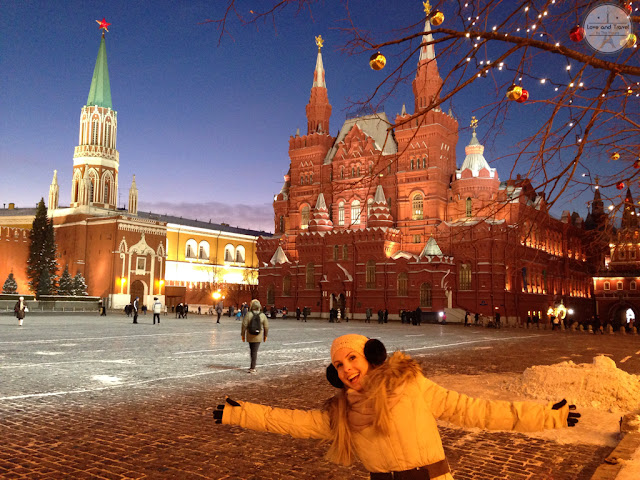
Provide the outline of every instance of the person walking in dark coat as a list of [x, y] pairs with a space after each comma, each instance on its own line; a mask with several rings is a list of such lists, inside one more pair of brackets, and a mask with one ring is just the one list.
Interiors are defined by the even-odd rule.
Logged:
[[421, 325], [422, 317], [422, 312], [419, 306], [418, 306], [415, 311], [415, 319], [416, 325], [420, 326]]
[[382, 324], [384, 321], [384, 312], [381, 308], [378, 312], [378, 324]]
[[478, 326], [479, 324], [479, 313], [476, 312], [474, 316], [474, 322], [475, 326]]
[[383, 319], [384, 323], [387, 323], [388, 321], [388, 311], [386, 308], [384, 311], [384, 315]]
[[365, 323], [371, 323], [372, 312], [371, 308], [367, 308], [366, 311], [366, 316]]
[[464, 319], [464, 327], [469, 326], [469, 320], [470, 312], [466, 311]]
[[139, 297], [136, 297], [134, 301], [132, 306], [133, 318], [133, 324], [137, 324], [138, 323], [137, 318], [138, 318], [139, 304]]
[[303, 309], [303, 316], [304, 322], [307, 322], [307, 318], [310, 313], [310, 308], [305, 306]]
[[23, 321], [25, 317], [28, 310], [23, 296], [20, 296], [18, 301], [17, 302], [14, 307], [14, 311], [16, 316], [18, 319], [18, 325], [21, 326], [23, 325]]
[[299, 321], [300, 321], [301, 315], [301, 311], [300, 307], [297, 307], [296, 310], [296, 320]]

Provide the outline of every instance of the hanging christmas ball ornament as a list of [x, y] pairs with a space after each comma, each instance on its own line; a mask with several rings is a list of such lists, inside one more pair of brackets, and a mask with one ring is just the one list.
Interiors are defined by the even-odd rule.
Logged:
[[569, 35], [570, 39], [574, 42], [579, 42], [583, 40], [585, 36], [585, 34], [584, 27], [583, 29], [580, 25], [576, 25], [575, 27], [571, 29]]
[[444, 21], [445, 18], [443, 13], [441, 11], [435, 10], [432, 15], [430, 21], [431, 25], [437, 26], [441, 25]]
[[626, 45], [625, 43], [626, 48], [633, 48], [635, 45], [637, 41], [637, 37], [635, 34], [631, 33], [627, 36], [626, 41]]
[[623, 4], [623, 8], [628, 15], [631, 15], [633, 9], [631, 1], [625, 1]]
[[522, 89], [521, 95], [516, 101], [519, 103], [523, 103], [527, 101], [529, 97], [529, 93], [528, 90], [524, 89]]
[[616, 152], [612, 154], [610, 158], [611, 158], [611, 160], [615, 161], [619, 159], [620, 158], [620, 154]]
[[518, 100], [521, 96], [523, 91], [522, 87], [516, 85], [512, 85], [508, 90], [506, 94], [507, 98], [510, 100]]
[[620, 190], [624, 189], [625, 185], [624, 182], [620, 182], [616, 184], [616, 188], [619, 190]]
[[633, 167], [636, 169], [640, 169], [640, 158], [633, 163]]
[[379, 52], [375, 52], [370, 58], [369, 64], [372, 69], [378, 71], [376, 70], [381, 70], [386, 64], [386, 57]]

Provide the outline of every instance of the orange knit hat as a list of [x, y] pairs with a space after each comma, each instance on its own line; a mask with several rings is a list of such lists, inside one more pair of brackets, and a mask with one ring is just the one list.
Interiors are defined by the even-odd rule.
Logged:
[[337, 351], [343, 348], [348, 348], [359, 353], [364, 356], [364, 348], [368, 338], [362, 335], [356, 334], [348, 334], [335, 338], [332, 344], [330, 353], [332, 363], [334, 360], [334, 356]]

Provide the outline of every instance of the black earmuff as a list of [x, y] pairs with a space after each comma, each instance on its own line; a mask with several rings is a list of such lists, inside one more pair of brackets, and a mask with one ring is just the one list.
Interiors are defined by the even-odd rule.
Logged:
[[[385, 361], [387, 357], [386, 349], [383, 343], [377, 339], [370, 339], [365, 343], [364, 350], [364, 355], [367, 361], [374, 367], [382, 365]], [[326, 369], [326, 377], [330, 384], [336, 388], [344, 388], [344, 384], [340, 379], [337, 370], [333, 364], [329, 364]]]

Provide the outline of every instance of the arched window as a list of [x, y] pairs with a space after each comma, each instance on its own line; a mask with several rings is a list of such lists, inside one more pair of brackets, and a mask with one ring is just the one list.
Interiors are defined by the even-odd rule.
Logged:
[[194, 239], [190, 239], [186, 241], [185, 254], [185, 258], [196, 258], [197, 244], [195, 240]]
[[432, 307], [432, 287], [430, 283], [422, 283], [420, 287], [420, 305], [423, 307], [428, 307], [428, 308]]
[[356, 168], [356, 176], [359, 177], [360, 175], [360, 166], [359, 164]]
[[284, 216], [281, 215], [279, 218], [279, 231], [283, 233], [284, 233], [285, 228], [284, 227]]
[[291, 294], [291, 276], [286, 274], [283, 278], [283, 296], [290, 296]]
[[333, 258], [335, 261], [339, 260], [339, 247], [338, 245], [334, 245], [333, 250]]
[[340, 171], [340, 179], [344, 179], [344, 166], [341, 166]]
[[89, 185], [89, 197], [88, 199], [90, 203], [94, 202], [95, 200], [94, 196], [96, 192], [95, 191], [95, 179], [93, 178], [91, 178]]
[[412, 220], [419, 220], [423, 219], [423, 195], [419, 194], [415, 194], [412, 200]]
[[360, 224], [360, 203], [358, 200], [354, 200], [351, 205], [351, 223], [352, 225], [356, 225]]
[[234, 254], [235, 250], [233, 246], [234, 245], [228, 244], [225, 246], [224, 261], [227, 262], [233, 262], [234, 260]]
[[304, 185], [304, 176], [301, 176], [300, 179], [300, 185]]
[[343, 245], [343, 254], [342, 256], [343, 260], [347, 260], [348, 258], [348, 247], [345, 243], [345, 245]]
[[352, 166], [352, 171], [351, 176], [352, 178], [356, 176], [355, 173], [355, 166]]
[[92, 119], [92, 145], [97, 145], [98, 141], [98, 128], [99, 124], [97, 118]]
[[408, 294], [408, 275], [406, 272], [402, 272], [398, 274], [397, 281], [397, 295], [400, 296], [407, 296]]
[[301, 210], [301, 229], [307, 229], [309, 224], [310, 214], [310, 209], [309, 205], [304, 205]]
[[369, 260], [366, 265], [366, 288], [372, 289], [376, 287], [376, 264], [374, 260]]
[[427, 158], [426, 155], [423, 159], [422, 164], [423, 169], [426, 169], [427, 167]]
[[371, 212], [373, 204], [373, 198], [369, 198], [367, 201], [367, 222], [369, 222], [369, 220], [371, 217]]
[[111, 125], [110, 123], [106, 123], [105, 126], [105, 147], [110, 148], [109, 142], [110, 142]]
[[267, 304], [271, 305], [275, 304], [275, 289], [273, 284], [269, 284], [267, 288]]
[[471, 268], [470, 264], [464, 263], [460, 265], [459, 280], [460, 290], [471, 290]]
[[310, 263], [306, 265], [306, 288], [309, 289], [314, 289], [315, 287], [315, 268], [313, 263]]
[[410, 169], [413, 170], [414, 170], [414, 161], [415, 160], [411, 159], [410, 164]]
[[469, 197], [467, 197], [466, 202], [466, 217], [472, 217], [472, 199]]
[[373, 163], [369, 163], [368, 170], [370, 176], [373, 172]]
[[340, 226], [344, 226], [345, 222], [345, 202], [341, 201], [338, 206], [338, 225]]
[[245, 247], [241, 245], [240, 245], [236, 248], [235, 257], [235, 261], [238, 263], [244, 263], [245, 261]]
[[110, 179], [106, 178], [104, 179], [103, 196], [103, 202], [106, 203], [110, 203]]
[[610, 282], [606, 281], [604, 283], [604, 290], [606, 291], [610, 290]]
[[210, 247], [208, 242], [206, 241], [202, 241], [199, 243], [198, 250], [198, 259], [203, 260], [208, 260], [209, 258]]
[[309, 176], [309, 184], [312, 184], [313, 182], [313, 176], [312, 172]]

